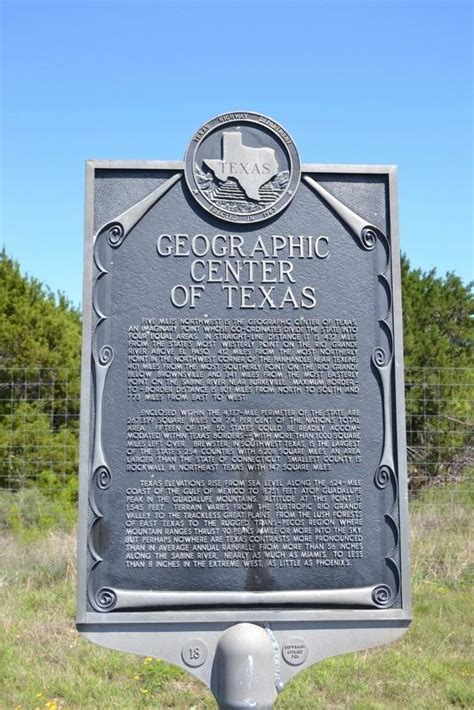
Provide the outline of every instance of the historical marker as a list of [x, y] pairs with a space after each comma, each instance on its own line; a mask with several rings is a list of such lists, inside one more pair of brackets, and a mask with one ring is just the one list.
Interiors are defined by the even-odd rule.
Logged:
[[87, 172], [79, 566], [78, 629], [93, 641], [114, 648], [161, 657], [184, 666], [210, 685], [221, 700], [224, 649], [232, 647], [232, 628], [265, 632], [270, 650], [273, 685], [279, 689], [294, 673], [324, 657], [392, 641], [404, 632], [410, 620], [407, 556], [406, 474], [399, 252], [397, 227], [395, 167], [301, 164], [293, 139], [278, 123], [260, 114], [241, 112], [219, 116], [205, 124], [193, 137], [183, 162], [90, 161]]

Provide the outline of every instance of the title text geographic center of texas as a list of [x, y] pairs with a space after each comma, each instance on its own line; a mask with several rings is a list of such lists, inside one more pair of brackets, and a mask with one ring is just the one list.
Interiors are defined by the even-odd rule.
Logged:
[[[301, 294], [298, 299], [290, 285], [279, 295], [274, 293], [277, 284], [296, 283], [291, 259], [327, 259], [329, 255], [329, 238], [325, 236], [299, 235], [272, 235], [266, 238], [259, 235], [253, 238], [249, 246], [242, 235], [218, 234], [210, 237], [203, 234], [159, 234], [156, 246], [159, 257], [195, 257], [190, 268], [191, 285], [177, 284], [171, 289], [170, 298], [173, 306], [195, 308], [197, 302], [204, 292], [206, 283], [220, 283], [227, 296], [227, 308], [260, 309], [267, 307], [271, 309], [281, 309], [288, 305], [294, 309], [310, 309], [316, 306], [315, 287], [306, 285], [301, 288]], [[273, 286], [253, 285], [257, 279], [262, 284], [276, 284]], [[279, 259], [281, 251], [287, 259]], [[210, 255], [217, 258], [203, 260]]]

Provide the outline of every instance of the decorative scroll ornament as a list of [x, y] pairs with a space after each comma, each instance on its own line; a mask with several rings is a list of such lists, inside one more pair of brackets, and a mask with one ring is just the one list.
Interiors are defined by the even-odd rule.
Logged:
[[106, 233], [107, 242], [111, 247], [115, 248], [120, 246], [125, 236], [125, 231], [121, 223], [113, 223], [107, 228]]
[[[372, 594], [373, 600], [379, 608], [388, 608], [394, 604], [399, 593], [400, 577], [398, 566], [393, 558], [398, 549], [399, 533], [397, 521], [393, 515], [398, 499], [398, 485], [393, 454], [392, 414], [390, 405], [391, 391], [392, 354], [387, 352], [384, 347], [378, 346], [372, 350], [372, 361], [378, 376], [381, 387], [383, 422], [383, 445], [380, 463], [374, 475], [374, 483], [379, 490], [386, 491], [391, 486], [393, 493], [393, 497], [384, 518], [393, 535], [393, 547], [385, 558], [386, 565], [392, 572], [395, 585], [395, 591], [389, 586], [385, 584], [379, 585], [375, 588]], [[392, 342], [391, 328], [386, 321], [390, 315], [390, 311], [380, 323], [389, 336], [390, 346]], [[384, 279], [388, 282], [384, 275]]]
[[389, 352], [380, 346], [375, 347], [372, 353], [372, 361], [378, 376], [381, 386], [383, 425], [383, 448], [380, 462], [374, 476], [374, 484], [381, 490], [387, 489], [392, 482], [394, 493], [394, 499], [385, 517], [386, 523], [394, 533], [395, 547], [384, 560], [394, 576], [397, 591], [395, 592], [386, 584], [379, 585], [372, 591], [372, 600], [377, 607], [386, 608], [393, 605], [398, 594], [399, 584], [399, 569], [393, 558], [398, 546], [398, 524], [392, 514], [396, 506], [398, 498], [398, 489], [393, 452], [392, 416], [390, 403], [391, 395], [391, 376], [393, 356], [391, 350], [393, 338], [391, 328], [388, 322], [391, 314], [391, 284], [387, 275], [390, 259], [390, 244], [382, 231], [348, 207], [310, 176], [306, 175], [302, 178], [313, 190], [335, 213], [352, 233], [358, 238], [360, 246], [367, 251], [373, 251], [379, 239], [389, 253], [385, 270], [379, 275], [381, 282], [388, 292], [389, 306], [387, 314], [380, 321], [380, 326], [387, 336], [389, 343]]
[[390, 360], [387, 356], [387, 354], [383, 347], [376, 347], [373, 351], [372, 355], [372, 359], [374, 363], [377, 368], [381, 368], [386, 367]]
[[367, 250], [371, 250], [375, 247], [377, 239], [377, 234], [375, 230], [369, 227], [362, 229], [361, 237], [361, 241], [363, 245]]
[[253, 606], [300, 604], [343, 607], [381, 608], [390, 605], [394, 598], [391, 588], [386, 583], [373, 586], [342, 589], [250, 592], [246, 591], [192, 591], [188, 592], [164, 591], [150, 591], [102, 588], [95, 594], [94, 605], [101, 611], [107, 612], [123, 609], [133, 609], [194, 606], [218, 606], [222, 605]]
[[103, 587], [98, 590], [95, 595], [95, 601], [97, 606], [100, 611], [111, 611], [115, 606], [117, 602], [117, 596], [114, 590], [106, 587]]
[[102, 441], [103, 409], [103, 399], [106, 380], [109, 368], [113, 360], [113, 348], [109, 345], [103, 345], [97, 354], [93, 353], [93, 367], [95, 374], [95, 401], [96, 409], [94, 433], [94, 445], [92, 470], [94, 471], [101, 467], [107, 467]]
[[111, 474], [109, 470], [106, 466], [102, 465], [97, 468], [94, 473], [94, 477], [97, 487], [101, 490], [106, 490], [110, 487], [112, 478], [111, 479]]
[[182, 178], [182, 172], [178, 172], [164, 182], [143, 199], [103, 226], [97, 231], [94, 241], [94, 261], [98, 271], [94, 284], [92, 303], [97, 317], [92, 338], [92, 362], [95, 412], [91, 474], [92, 483], [89, 494], [89, 503], [93, 516], [88, 535], [88, 547], [93, 561], [89, 573], [87, 585], [89, 601], [97, 611], [111, 611], [117, 603], [117, 596], [114, 590], [105, 587], [94, 592], [93, 572], [102, 561], [99, 551], [94, 547], [98, 537], [95, 532], [103, 516], [98, 501], [99, 491], [107, 491], [112, 483], [112, 473], [107, 463], [102, 440], [103, 420], [104, 416], [103, 407], [105, 385], [109, 369], [113, 361], [114, 353], [112, 346], [108, 344], [100, 345], [102, 329], [107, 318], [100, 305], [99, 288], [103, 288], [109, 273], [101, 261], [101, 250], [106, 246], [116, 249], [120, 247], [130, 232], [143, 217], [159, 200], [174, 185]]
[[377, 242], [379, 236], [385, 238], [382, 231], [359, 215], [333, 195], [309, 175], [305, 175], [303, 179], [323, 201], [327, 204], [358, 239], [360, 244], [365, 250], [369, 251], [373, 250]]
[[384, 489], [388, 486], [394, 475], [392, 469], [387, 465], [380, 465], [377, 470], [374, 477], [374, 481], [376, 485], [379, 489]]
[[393, 441], [390, 400], [391, 378], [392, 355], [388, 355], [386, 351], [383, 347], [377, 346], [372, 353], [372, 361], [376, 369], [381, 385], [383, 424], [383, 449], [379, 468], [387, 466], [389, 470], [394, 470], [393, 455]]
[[145, 215], [168, 191], [173, 186], [181, 179], [183, 173], [177, 173], [168, 179], [143, 199], [100, 228], [97, 233], [96, 240], [102, 235], [105, 235], [107, 242], [112, 248], [116, 248], [120, 247], [130, 232]]
[[98, 361], [101, 366], [106, 366], [110, 365], [113, 359], [113, 355], [114, 355], [112, 347], [108, 345], [101, 346], [98, 356]]
[[390, 607], [395, 601], [395, 596], [390, 586], [384, 584], [380, 584], [373, 589], [372, 594], [372, 599], [374, 603], [377, 607], [384, 608]]

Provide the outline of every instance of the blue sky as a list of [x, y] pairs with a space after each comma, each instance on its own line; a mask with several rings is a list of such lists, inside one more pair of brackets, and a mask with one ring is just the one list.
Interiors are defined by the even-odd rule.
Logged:
[[401, 244], [415, 267], [456, 272], [466, 280], [472, 279], [473, 95], [473, 5], [472, 1], [336, 0], [304, 2], [296, 0], [193, 0], [120, 2], [113, 0], [35, 2], [2, 0], [2, 242], [25, 271], [57, 290], [64, 291], [76, 305], [82, 300], [82, 266], [84, 161], [88, 158], [135, 159], [181, 159], [194, 130], [216, 114], [243, 108], [270, 115], [291, 132], [304, 162], [398, 164]]

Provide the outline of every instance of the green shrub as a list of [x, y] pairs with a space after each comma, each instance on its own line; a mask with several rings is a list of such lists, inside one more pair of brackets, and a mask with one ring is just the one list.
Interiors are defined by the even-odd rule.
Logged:
[[0, 490], [0, 529], [7, 530], [20, 534], [30, 534], [56, 528], [65, 530], [69, 530], [74, 526], [76, 519], [76, 505], [72, 502], [69, 494], [55, 497], [49, 493], [45, 494], [39, 487], [29, 487], [14, 491]]

